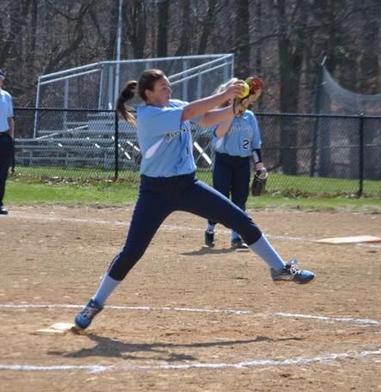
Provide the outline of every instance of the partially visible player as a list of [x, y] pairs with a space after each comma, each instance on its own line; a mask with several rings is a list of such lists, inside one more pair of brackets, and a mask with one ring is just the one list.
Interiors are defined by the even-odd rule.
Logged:
[[[118, 111], [129, 122], [136, 122], [138, 139], [142, 154], [141, 169], [141, 180], [138, 199], [135, 206], [126, 241], [111, 263], [94, 295], [86, 305], [75, 317], [76, 327], [83, 329], [88, 327], [96, 314], [101, 311], [107, 299], [143, 255], [157, 230], [168, 215], [177, 210], [189, 212], [221, 223], [239, 233], [253, 251], [257, 253], [269, 266], [273, 280], [292, 281], [298, 283], [307, 283], [314, 278], [314, 274], [308, 271], [300, 270], [295, 262], [284, 262], [249, 216], [220, 193], [195, 178], [196, 167], [193, 156], [193, 147], [190, 129], [190, 121], [197, 121], [202, 126], [207, 127], [225, 120], [230, 117], [233, 109], [232, 105], [222, 108], [214, 109], [223, 103], [241, 94], [243, 88], [241, 84], [233, 84], [224, 91], [190, 103], [171, 99], [172, 90], [168, 78], [161, 70], [151, 69], [143, 72], [138, 82], [128, 81], [118, 100]], [[125, 103], [134, 97], [136, 90], [144, 103], [137, 107], [137, 119]]]
[[0, 69], [0, 215], [7, 215], [8, 211], [3, 204], [3, 200], [5, 192], [6, 182], [13, 155], [14, 143], [14, 119], [12, 97], [8, 92], [2, 89], [6, 75], [4, 71]]
[[[231, 197], [232, 202], [245, 211], [249, 192], [251, 168], [251, 160], [254, 159], [254, 165], [257, 174], [265, 175], [266, 170], [262, 161], [261, 146], [261, 135], [257, 120], [253, 112], [247, 109], [236, 115], [232, 112], [230, 116], [223, 122], [217, 125], [214, 130], [214, 136], [212, 142], [215, 153], [215, 157], [213, 165], [213, 187], [228, 198]], [[216, 221], [209, 220], [204, 236], [205, 244], [209, 247], [214, 247], [215, 243], [215, 229]], [[235, 249], [248, 249], [247, 245], [242, 239], [239, 233], [233, 229], [231, 232], [231, 247]], [[239, 81], [236, 77], [224, 84], [219, 86], [217, 92], [222, 92]], [[223, 103], [223, 107], [228, 106], [233, 104], [233, 100], [231, 99]], [[261, 91], [258, 91], [256, 98], [260, 96]]]

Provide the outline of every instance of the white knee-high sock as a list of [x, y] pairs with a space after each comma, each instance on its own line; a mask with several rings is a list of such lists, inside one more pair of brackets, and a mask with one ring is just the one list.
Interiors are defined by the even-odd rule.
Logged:
[[275, 270], [280, 270], [284, 267], [285, 263], [281, 257], [272, 246], [263, 233], [259, 240], [249, 246], [252, 250], [266, 262], [269, 267]]
[[115, 280], [112, 278], [106, 273], [103, 278], [95, 294], [92, 298], [94, 300], [100, 305], [103, 306], [107, 299], [112, 293], [120, 283], [122, 281]]

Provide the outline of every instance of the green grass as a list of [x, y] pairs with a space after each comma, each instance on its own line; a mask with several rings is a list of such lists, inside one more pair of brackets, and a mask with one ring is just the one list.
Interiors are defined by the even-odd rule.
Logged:
[[[70, 179], [70, 181], [80, 180], [81, 182], [86, 179], [95, 177], [99, 179], [112, 179], [114, 176], [114, 170], [105, 170], [102, 168], [68, 168], [56, 166], [37, 166], [29, 167], [27, 166], [23, 167], [21, 166], [16, 168], [16, 173], [17, 177], [30, 180], [28, 181], [42, 181], [58, 179]], [[136, 177], [138, 175], [130, 171], [120, 171], [123, 173], [127, 172]]]
[[[322, 178], [302, 176], [294, 176], [271, 173], [267, 184], [267, 191], [272, 194], [278, 193], [284, 196], [314, 196], [319, 195], [324, 196], [351, 195], [355, 195], [359, 188], [359, 181], [356, 179]], [[67, 168], [50, 166], [48, 167], [17, 167], [15, 179], [21, 179], [26, 182], [41, 183], [78, 183], [80, 184], [112, 181], [114, 174], [114, 170], [106, 170], [99, 168]], [[381, 198], [381, 181], [375, 181], [365, 180], [363, 186], [364, 196], [377, 198]], [[138, 172], [130, 170], [119, 170], [119, 181], [134, 184], [138, 184], [139, 180], [139, 176]], [[197, 177], [210, 184], [212, 180], [210, 171], [199, 171]]]
[[[68, 170], [51, 167], [47, 168], [17, 168], [16, 175], [10, 176], [7, 185], [5, 204], [43, 204], [88, 205], [118, 206], [135, 202], [137, 197], [139, 178], [138, 173], [130, 171], [120, 171], [120, 179], [116, 182], [112, 182], [113, 172], [87, 169], [76, 169]], [[364, 193], [365, 197], [357, 198], [358, 181], [350, 180], [323, 178], [314, 178], [298, 176], [288, 176], [276, 174], [271, 174], [268, 181], [266, 194], [255, 198], [250, 196], [248, 202], [248, 208], [294, 208], [327, 210], [346, 209], [362, 211], [381, 212], [381, 181], [364, 181]], [[197, 177], [206, 182], [211, 184], [211, 172], [200, 172]], [[97, 178], [93, 179], [95, 173]], [[54, 173], [53, 177], [50, 173]]]
[[[279, 194], [285, 196], [326, 196], [324, 197], [333, 196], [333, 197], [342, 195], [351, 196], [356, 195], [359, 188], [359, 181], [346, 179], [299, 176], [291, 176], [287, 175], [270, 173], [266, 188], [269, 193], [274, 194]], [[381, 198], [381, 181], [372, 181], [368, 180], [364, 181], [363, 188], [364, 196], [367, 197]], [[199, 178], [209, 183], [211, 175], [207, 172], [197, 174]]]
[[306, 197], [302, 196], [294, 197], [289, 197], [273, 195], [264, 195], [259, 197], [250, 197], [247, 204], [247, 208], [288, 208], [295, 209], [328, 211], [341, 210], [348, 210], [362, 212], [381, 213], [381, 199], [338, 196], [334, 197], [328, 196], [310, 196]]
[[7, 189], [5, 201], [14, 204], [37, 204], [41, 203], [56, 204], [65, 204], [69, 205], [82, 204], [115, 205], [120, 205], [133, 202], [137, 196], [137, 188], [133, 186], [120, 183], [77, 184], [57, 184], [35, 183], [9, 180], [7, 184]]

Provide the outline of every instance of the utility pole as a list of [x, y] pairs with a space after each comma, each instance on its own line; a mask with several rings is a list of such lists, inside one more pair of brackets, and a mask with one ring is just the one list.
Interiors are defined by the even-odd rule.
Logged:
[[115, 74], [114, 95], [114, 105], [116, 105], [116, 102], [119, 94], [120, 82], [120, 55], [121, 49], [122, 27], [122, 12], [123, 0], [119, 0], [118, 15], [117, 31], [116, 50], [116, 70]]

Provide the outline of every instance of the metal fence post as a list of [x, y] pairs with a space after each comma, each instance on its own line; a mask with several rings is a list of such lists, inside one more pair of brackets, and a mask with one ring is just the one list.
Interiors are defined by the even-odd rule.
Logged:
[[115, 182], [118, 178], [119, 166], [118, 152], [119, 138], [119, 128], [118, 113], [115, 109], [114, 113], [115, 127], [115, 133], [114, 137], [115, 141], [115, 167], [114, 180]]
[[[319, 116], [317, 116], [315, 121], [313, 134], [312, 137], [312, 154], [310, 166], [310, 177], [315, 176], [316, 164], [317, 146], [318, 136], [320, 125], [320, 121], [321, 121]], [[315, 113], [320, 114], [321, 99], [322, 91], [322, 87], [324, 71], [324, 67], [326, 59], [326, 56], [324, 56], [319, 68], [315, 99]]]
[[359, 123], [359, 182], [358, 197], [361, 197], [363, 193], [364, 171], [364, 115], [362, 112], [359, 117], [360, 122]]

